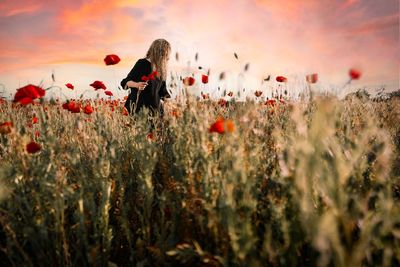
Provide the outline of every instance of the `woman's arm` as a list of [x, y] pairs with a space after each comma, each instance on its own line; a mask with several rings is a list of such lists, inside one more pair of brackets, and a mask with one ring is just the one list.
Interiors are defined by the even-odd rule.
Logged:
[[128, 87], [133, 88], [143, 89], [145, 85], [143, 82], [140, 82], [140, 78], [144, 75], [145, 71], [145, 66], [144, 66], [142, 61], [138, 60], [134, 66], [125, 79], [122, 80], [120, 84], [121, 84], [122, 88]]

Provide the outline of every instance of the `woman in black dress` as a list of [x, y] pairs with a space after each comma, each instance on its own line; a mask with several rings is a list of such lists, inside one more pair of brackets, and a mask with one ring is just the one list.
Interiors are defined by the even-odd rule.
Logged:
[[[166, 88], [167, 64], [171, 50], [170, 44], [164, 39], [156, 39], [151, 45], [147, 52], [146, 57], [138, 60], [125, 79], [120, 82], [123, 89], [132, 89], [125, 104], [126, 108], [130, 114], [138, 113], [143, 107], [147, 107], [149, 110], [152, 117], [158, 114], [162, 117], [164, 113], [162, 104], [160, 100], [171, 97]], [[147, 81], [146, 77], [150, 76], [152, 73], [155, 74], [154, 78]]]

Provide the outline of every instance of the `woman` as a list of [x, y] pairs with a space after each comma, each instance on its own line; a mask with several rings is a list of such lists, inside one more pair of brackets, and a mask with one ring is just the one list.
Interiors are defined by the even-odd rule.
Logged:
[[[125, 104], [126, 108], [130, 114], [139, 112], [144, 107], [149, 108], [151, 116], [158, 114], [162, 117], [164, 112], [160, 99], [170, 98], [170, 94], [168, 92], [166, 87], [167, 65], [171, 51], [170, 43], [164, 39], [156, 39], [151, 45], [147, 52], [146, 57], [138, 60], [125, 79], [121, 80], [121, 86], [125, 89], [131, 88], [132, 89]], [[143, 76], [148, 76], [156, 71], [157, 73], [154, 78], [147, 81]]]

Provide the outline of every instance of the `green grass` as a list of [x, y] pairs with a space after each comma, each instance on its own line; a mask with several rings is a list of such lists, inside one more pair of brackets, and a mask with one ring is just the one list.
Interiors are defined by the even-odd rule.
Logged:
[[[272, 108], [256, 102], [230, 103], [225, 109], [212, 102], [198, 102], [191, 98], [184, 104], [169, 103], [166, 107], [165, 121], [154, 142], [148, 139], [149, 126], [143, 113], [135, 119], [122, 115], [118, 106], [113, 113], [107, 103], [100, 104], [97, 111], [90, 115], [69, 113], [57, 103], [15, 108], [8, 102], [1, 104], [0, 122], [13, 121], [12, 133], [0, 135], [0, 176], [1, 180], [0, 227], [0, 260], [4, 266], [106, 266], [113, 263], [125, 266], [400, 266], [400, 101], [398, 97], [378, 102], [353, 96], [342, 100], [326, 97], [307, 102], [280, 104]], [[209, 128], [219, 115], [231, 119], [235, 125], [235, 132], [223, 134], [210, 133]], [[29, 155], [24, 147], [31, 139], [41, 144], [41, 152]], [[40, 122], [28, 128], [27, 123], [35, 115]], [[170, 115], [173, 110], [178, 113], [177, 117]], [[34, 134], [37, 130], [41, 133], [38, 138]]]

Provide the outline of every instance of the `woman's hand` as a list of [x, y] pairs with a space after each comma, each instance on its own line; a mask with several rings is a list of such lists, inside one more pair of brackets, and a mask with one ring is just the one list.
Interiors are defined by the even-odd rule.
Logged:
[[137, 85], [136, 88], [140, 90], [144, 90], [145, 88], [148, 84], [147, 82], [139, 82], [135, 84]]
[[146, 82], [139, 82], [129, 81], [125, 84], [129, 87], [137, 88], [139, 90], [144, 90], [144, 88], [149, 84]]

